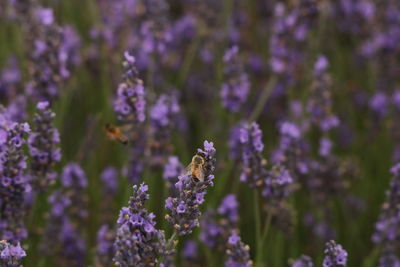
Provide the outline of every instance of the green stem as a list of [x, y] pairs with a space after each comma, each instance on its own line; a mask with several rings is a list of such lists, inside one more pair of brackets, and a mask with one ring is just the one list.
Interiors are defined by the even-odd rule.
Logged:
[[251, 114], [249, 118], [249, 121], [256, 121], [260, 115], [277, 81], [277, 80], [276, 76], [272, 76], [265, 87], [263, 91], [259, 97], [255, 107]]
[[258, 192], [256, 191], [254, 191], [253, 197], [255, 213], [255, 231], [256, 237], [255, 235], [256, 245], [256, 253], [255, 257], [256, 259], [255, 263], [255, 267], [260, 266], [261, 262], [260, 261], [262, 252], [261, 243], [261, 236], [260, 232], [261, 228], [261, 222], [260, 209], [258, 196]]
[[265, 241], [271, 225], [272, 217], [271, 213], [268, 213], [266, 221], [261, 237], [260, 245], [261, 249], [258, 252], [259, 254], [262, 261], [264, 259], [261, 256], [262, 255], [261, 251], [264, 246]]

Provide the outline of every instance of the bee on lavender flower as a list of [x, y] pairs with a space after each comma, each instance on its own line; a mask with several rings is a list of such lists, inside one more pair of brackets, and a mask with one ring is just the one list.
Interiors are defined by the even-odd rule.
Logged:
[[118, 141], [124, 145], [127, 145], [129, 140], [128, 138], [123, 132], [121, 128], [107, 123], [105, 126], [105, 130], [107, 135], [111, 140], [115, 140]]
[[199, 181], [204, 182], [204, 170], [205, 160], [202, 156], [195, 154], [197, 155], [193, 156], [191, 163], [187, 166], [186, 171], [187, 171], [186, 174], [187, 176], [191, 176], [195, 181]]

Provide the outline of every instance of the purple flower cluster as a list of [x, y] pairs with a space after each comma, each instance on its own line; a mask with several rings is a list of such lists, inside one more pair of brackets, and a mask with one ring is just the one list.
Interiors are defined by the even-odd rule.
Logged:
[[22, 258], [26, 257], [26, 253], [19, 243], [18, 242], [15, 246], [11, 244], [6, 241], [2, 240], [1, 242], [0, 240], [0, 262], [1, 266], [6, 267], [22, 267], [21, 262]]
[[264, 180], [267, 175], [265, 167], [267, 162], [262, 156], [264, 145], [262, 139], [262, 132], [257, 123], [243, 123], [240, 127], [239, 136], [233, 138], [239, 141], [239, 145], [241, 149], [241, 157], [242, 169], [240, 177], [240, 180], [249, 184], [252, 188], [256, 188], [260, 187], [264, 184]]
[[289, 9], [284, 3], [280, 2], [275, 5], [274, 15], [273, 30], [270, 40], [270, 55], [271, 53], [270, 64], [271, 70], [282, 78], [281, 83], [289, 85], [296, 81], [299, 72], [297, 71], [301, 66], [302, 62], [304, 62], [304, 45], [306, 44], [307, 36], [318, 13], [316, 6], [315, 1], [311, 0], [307, 0], [303, 1], [299, 1], [293, 8]]
[[223, 82], [220, 94], [222, 101], [223, 106], [229, 111], [234, 112], [238, 112], [244, 103], [247, 99], [249, 93], [250, 87], [250, 82], [248, 76], [244, 70], [243, 61], [242, 63], [239, 54], [239, 50], [237, 46], [233, 46], [226, 51], [223, 58], [223, 64], [224, 62], [223, 71], [223, 78], [224, 82]]
[[117, 114], [118, 119], [124, 123], [134, 126], [145, 121], [145, 108], [146, 104], [145, 97], [145, 92], [143, 82], [139, 77], [138, 71], [135, 66], [135, 58], [131, 56], [129, 52], [124, 52], [124, 58], [123, 65], [124, 69], [123, 82], [120, 83], [118, 87], [117, 96], [114, 102], [114, 109]]
[[44, 236], [41, 245], [41, 251], [47, 255], [56, 255], [60, 262], [74, 266], [84, 266], [86, 249], [85, 243], [78, 229], [80, 225], [83, 225], [87, 217], [87, 198], [84, 191], [88, 184], [86, 176], [84, 172], [77, 163], [70, 163], [64, 167], [61, 177], [62, 188], [53, 192], [48, 199], [51, 208], [47, 225], [44, 231]]
[[217, 213], [211, 210], [208, 211], [202, 219], [201, 222], [202, 231], [200, 235], [200, 239], [207, 247], [212, 248], [216, 248], [220, 250], [225, 251], [227, 247], [227, 241], [230, 235], [232, 230], [237, 230], [238, 226], [238, 203], [235, 195], [229, 193], [222, 201], [222, 202], [218, 208]]
[[161, 94], [154, 105], [150, 110], [150, 120], [151, 126], [150, 128], [149, 153], [151, 157], [150, 160], [150, 164], [153, 166], [163, 166], [166, 160], [172, 149], [170, 140], [171, 136], [171, 132], [176, 124], [177, 120], [177, 116], [180, 111], [180, 108], [176, 94], [166, 95], [168, 94]]
[[309, 112], [311, 116], [311, 122], [321, 129], [320, 130], [325, 132], [329, 130], [338, 126], [339, 122], [338, 118], [333, 114], [332, 109], [332, 92], [331, 79], [329, 75], [326, 71], [329, 65], [329, 63], [326, 57], [320, 54], [314, 66], [314, 73], [315, 79], [313, 84], [311, 87], [311, 95], [309, 99], [307, 107]]
[[212, 142], [204, 141], [204, 150], [198, 149], [196, 155], [202, 157], [204, 160], [204, 165], [200, 167], [204, 173], [204, 181], [199, 181], [189, 173], [179, 177], [179, 181], [176, 183], [176, 187], [179, 191], [179, 195], [176, 197], [170, 197], [166, 199], [165, 206], [170, 213], [166, 215], [166, 219], [173, 227], [178, 235], [186, 235], [191, 233], [193, 228], [199, 226], [199, 218], [201, 214], [199, 207], [204, 201], [204, 195], [205, 197], [207, 187], [212, 186], [214, 177], [213, 173], [215, 168], [215, 149]]
[[311, 258], [310, 257], [306, 255], [303, 255], [291, 263], [291, 267], [313, 267], [314, 265]]
[[269, 174], [265, 181], [265, 185], [262, 192], [263, 196], [267, 199], [268, 202], [277, 203], [281, 202], [289, 196], [291, 192], [291, 186], [293, 183], [293, 179], [291, 175], [287, 169], [283, 165], [275, 164], [269, 172]]
[[180, 159], [176, 156], [170, 156], [167, 161], [167, 162], [164, 167], [163, 174], [163, 179], [167, 181], [167, 185], [170, 191], [172, 191], [170, 195], [174, 195], [175, 190], [175, 184], [180, 180], [177, 178], [184, 174], [185, 169], [183, 165], [179, 160]]
[[111, 266], [112, 264], [112, 260], [114, 256], [115, 252], [114, 246], [115, 236], [115, 230], [110, 228], [107, 224], [103, 224], [100, 228], [97, 234], [97, 241], [96, 258], [95, 263], [96, 261], [96, 266], [103, 267]]
[[347, 254], [346, 250], [344, 250], [340, 244], [336, 244], [336, 242], [332, 240], [326, 243], [325, 256], [325, 257], [323, 261], [323, 267], [342, 267], [346, 266], [348, 254]]
[[53, 125], [55, 114], [49, 107], [49, 102], [39, 102], [37, 105], [37, 112], [34, 117], [33, 122], [33, 130], [28, 139], [29, 147], [29, 151], [32, 158], [31, 163], [32, 184], [35, 190], [41, 191], [46, 191], [49, 185], [53, 184], [57, 175], [53, 169], [53, 165], [61, 160], [61, 152], [58, 146], [60, 142], [59, 132]]
[[29, 21], [27, 29], [27, 40], [31, 47], [29, 48], [30, 58], [29, 73], [31, 78], [27, 88], [27, 93], [39, 101], [47, 101], [51, 102], [58, 97], [61, 85], [66, 79], [70, 77], [71, 71], [78, 63], [79, 59], [78, 53], [80, 42], [78, 36], [71, 27], [60, 27], [55, 21], [52, 9], [38, 6], [33, 6], [30, 11]]
[[26, 142], [26, 136], [30, 131], [28, 123], [17, 123], [10, 121], [2, 107], [0, 107], [2, 109], [0, 113], [0, 208], [1, 212], [0, 219], [0, 239], [15, 242], [19, 241], [26, 238], [28, 234], [24, 224], [24, 217], [26, 212], [25, 201], [25, 194], [31, 190], [28, 178], [24, 172], [27, 166], [26, 158], [24, 154], [24, 146]]
[[236, 266], [239, 267], [248, 267], [252, 266], [252, 262], [250, 258], [250, 247], [242, 242], [240, 236], [235, 232], [231, 232], [233, 233], [229, 236], [228, 243], [228, 247], [226, 251], [227, 257], [225, 264], [226, 267]]
[[[400, 164], [396, 164], [391, 170], [393, 177], [390, 183], [390, 187], [386, 194], [387, 198], [385, 202], [382, 207], [381, 213], [375, 228], [376, 228], [375, 232], [372, 238], [375, 243], [383, 245], [382, 246], [381, 266], [391, 266], [383, 264], [383, 262], [395, 262], [400, 265], [400, 259], [396, 255], [396, 251], [398, 251], [400, 247], [398, 241], [400, 237], [400, 216], [399, 218], [400, 210]], [[396, 266], [395, 264], [392, 266]]]
[[159, 257], [164, 255], [165, 240], [163, 231], [157, 230], [155, 227], [154, 214], [147, 211], [144, 206], [146, 201], [149, 199], [148, 186], [142, 183], [140, 186], [133, 186], [133, 195], [129, 201], [129, 206], [121, 209], [117, 223], [118, 223], [118, 227], [116, 235], [116, 239], [114, 244], [115, 250], [115, 255], [113, 259], [115, 265], [123, 267], [136, 266], [156, 266]]

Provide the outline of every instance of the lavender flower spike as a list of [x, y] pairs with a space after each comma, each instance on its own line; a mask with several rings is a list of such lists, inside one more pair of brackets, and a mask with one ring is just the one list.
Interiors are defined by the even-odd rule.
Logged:
[[246, 123], [241, 126], [240, 131], [240, 135], [239, 139], [240, 145], [242, 152], [242, 172], [240, 178], [241, 181], [246, 182], [253, 188], [261, 187], [267, 174], [265, 169], [266, 161], [261, 154], [264, 148], [264, 145], [262, 141], [262, 132], [257, 123]]
[[325, 256], [325, 257], [323, 261], [323, 267], [342, 267], [346, 266], [348, 253], [344, 250], [340, 244], [335, 244], [337, 243], [333, 240], [332, 240], [326, 243]]
[[26, 257], [26, 253], [22, 248], [18, 242], [15, 246], [10, 244], [6, 241], [2, 240], [1, 242], [0, 240], [0, 265], [3, 267], [22, 267], [21, 263], [20, 262], [23, 257]]
[[143, 122], [145, 119], [145, 99], [144, 97], [145, 93], [144, 89], [143, 82], [139, 77], [138, 71], [135, 66], [135, 58], [128, 53], [130, 52], [124, 52], [124, 58], [123, 65], [125, 72], [123, 76], [123, 82], [119, 83], [118, 89], [117, 96], [114, 102], [114, 108], [119, 120], [125, 123], [134, 124]]
[[123, 207], [120, 212], [119, 217], [117, 221], [118, 227], [116, 238], [114, 245], [116, 251], [113, 259], [114, 263], [117, 267], [143, 266], [156, 266], [157, 262], [157, 258], [163, 255], [165, 240], [163, 231], [157, 230], [155, 227], [154, 214], [149, 212], [144, 208], [145, 202], [149, 199], [148, 186], [142, 183], [140, 186], [133, 186], [133, 196], [130, 198], [128, 207]]
[[223, 106], [228, 110], [232, 112], [238, 112], [241, 107], [246, 100], [250, 89], [250, 84], [249, 79], [247, 74], [244, 70], [243, 64], [239, 57], [238, 50], [238, 46], [233, 46], [225, 52], [223, 59], [224, 65], [223, 73], [224, 71], [224, 83], [222, 84], [221, 93], [220, 93], [222, 101]]
[[23, 152], [25, 141], [24, 136], [30, 131], [28, 123], [19, 123], [10, 122], [2, 109], [0, 112], [0, 208], [1, 212], [0, 223], [0, 239], [8, 240], [13, 242], [17, 242], [27, 237], [27, 232], [24, 225], [25, 207], [25, 194], [30, 191], [30, 186], [24, 173], [27, 163]]
[[311, 258], [310, 257], [306, 255], [302, 255], [296, 260], [292, 262], [291, 263], [291, 267], [313, 267], [314, 265]]
[[46, 191], [49, 185], [51, 185], [56, 177], [56, 173], [52, 169], [53, 165], [61, 160], [61, 153], [58, 145], [60, 142], [59, 133], [57, 129], [53, 127], [53, 120], [55, 115], [49, 107], [49, 102], [39, 102], [37, 105], [37, 112], [34, 117], [33, 126], [33, 131], [30, 135], [28, 141], [30, 154], [32, 158], [31, 164], [32, 174], [32, 183], [35, 189], [41, 192]]
[[189, 173], [180, 177], [178, 183], [177, 181], [176, 186], [179, 191], [179, 195], [175, 198], [170, 197], [166, 199], [166, 208], [171, 213], [166, 215], [166, 219], [173, 227], [178, 235], [186, 235], [191, 233], [193, 228], [199, 226], [199, 218], [201, 215], [199, 205], [203, 203], [207, 187], [212, 186], [214, 177], [213, 173], [215, 168], [215, 149], [212, 142], [204, 141], [204, 150], [198, 149], [196, 155], [202, 157], [204, 160], [204, 164], [200, 167], [204, 173], [204, 181], [199, 181]]
[[[392, 167], [391, 171], [394, 176], [390, 184], [390, 188], [387, 192], [387, 201], [383, 204], [381, 214], [377, 223], [375, 232], [372, 238], [375, 243], [382, 245], [382, 254], [380, 261], [380, 266], [398, 266], [393, 263], [400, 264], [400, 259], [396, 255], [396, 251], [399, 251], [400, 247], [398, 241], [400, 237], [400, 189], [400, 163], [399, 163]], [[390, 263], [391, 262], [394, 264], [392, 265], [384, 263]]]
[[252, 266], [252, 262], [250, 259], [250, 252], [249, 254], [250, 249], [249, 246], [244, 244], [241, 240], [240, 236], [237, 235], [237, 233], [233, 232], [229, 238], [228, 241], [228, 248], [226, 252], [228, 256], [226, 263], [225, 261], [225, 266], [228, 267], [248, 267]]

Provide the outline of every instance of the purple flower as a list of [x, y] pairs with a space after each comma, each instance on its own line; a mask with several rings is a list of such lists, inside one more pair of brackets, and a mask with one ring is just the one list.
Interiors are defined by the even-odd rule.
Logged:
[[246, 182], [253, 188], [259, 187], [263, 184], [266, 173], [265, 167], [266, 161], [262, 156], [264, 145], [262, 141], [262, 132], [257, 123], [243, 123], [240, 127], [239, 144], [241, 151], [241, 159], [242, 169], [240, 177], [240, 181]]
[[291, 263], [291, 267], [313, 267], [314, 265], [311, 258], [310, 257], [306, 255], [303, 255]]
[[230, 222], [234, 224], [238, 222], [238, 217], [239, 219], [238, 213], [238, 209], [239, 205], [235, 195], [233, 194], [228, 194], [222, 201], [219, 207], [218, 208], [218, 214], [229, 220]]
[[238, 53], [238, 46], [233, 46], [225, 52], [223, 59], [224, 66], [223, 67], [223, 78], [224, 82], [223, 82], [220, 94], [222, 101], [223, 106], [229, 111], [234, 112], [238, 112], [246, 100], [250, 89], [250, 82], [248, 76], [244, 70], [243, 62], [241, 60]]
[[244, 267], [248, 267], [252, 266], [252, 262], [250, 258], [250, 250], [249, 246], [244, 244], [241, 240], [240, 236], [235, 232], [232, 232], [232, 233], [228, 239], [228, 247], [226, 251], [227, 257], [225, 264], [226, 267], [237, 266]]
[[180, 107], [178, 101], [176, 93], [172, 93], [168, 95], [164, 94], [160, 95], [155, 104], [150, 110], [150, 120], [151, 124], [150, 131], [150, 140], [149, 144], [150, 148], [151, 162], [150, 164], [154, 167], [161, 166], [165, 164], [166, 158], [170, 153], [172, 148], [171, 143], [171, 137], [172, 131], [177, 124], [178, 115], [180, 111]]
[[[207, 187], [214, 185], [212, 181], [214, 178], [213, 174], [215, 167], [215, 149], [212, 142], [204, 141], [204, 150], [198, 149], [196, 155], [202, 157], [204, 160], [204, 165], [200, 167], [204, 173], [204, 181], [199, 181], [195, 179], [189, 174], [183, 176], [179, 178], [181, 180], [176, 184], [180, 194], [176, 197], [169, 197], [166, 201], [166, 209], [171, 213], [166, 215], [166, 219], [173, 227], [179, 235], [186, 235], [191, 233], [193, 228], [199, 226], [199, 218], [201, 214], [199, 207], [206, 192]], [[201, 200], [199, 202], [199, 195]]]
[[61, 160], [60, 148], [58, 146], [60, 142], [58, 130], [53, 126], [53, 122], [55, 115], [49, 108], [49, 102], [46, 101], [37, 103], [37, 112], [34, 117], [33, 124], [33, 130], [28, 139], [30, 154], [32, 158], [31, 164], [32, 176], [32, 183], [34, 188], [40, 192], [46, 191], [49, 185], [53, 184], [57, 175], [53, 169], [53, 165]]
[[185, 242], [184, 247], [182, 251], [182, 257], [185, 259], [189, 260], [193, 260], [197, 258], [198, 256], [198, 246], [196, 242], [191, 240], [189, 240]]
[[43, 8], [34, 4], [29, 11], [33, 13], [33, 16], [27, 16], [27, 25], [26, 29], [27, 43], [31, 44], [30, 51], [30, 59], [29, 63], [30, 77], [30, 81], [27, 86], [27, 94], [40, 101], [45, 100], [51, 102], [58, 97], [60, 86], [70, 77], [70, 73], [76, 66], [79, 62], [78, 52], [80, 44], [78, 36], [71, 27], [61, 27], [55, 22], [52, 9], [48, 8]]
[[383, 254], [380, 261], [384, 261], [392, 257], [389, 255], [396, 255], [395, 252], [399, 250], [398, 241], [400, 237], [400, 205], [399, 207], [400, 199], [400, 163], [399, 163], [392, 167], [391, 172], [394, 175], [390, 183], [390, 187], [386, 194], [387, 198], [385, 202], [382, 207], [381, 213], [375, 227], [375, 232], [373, 235], [372, 240], [377, 244], [382, 245], [383, 249]]
[[149, 199], [149, 195], [147, 194], [148, 186], [142, 183], [139, 187], [137, 185], [133, 186], [133, 194], [129, 201], [129, 206], [122, 209], [119, 216], [117, 233], [115, 243], [114, 241], [115, 254], [112, 262], [118, 266], [137, 266], [156, 265], [159, 257], [164, 253], [165, 242], [164, 233], [156, 229], [154, 220], [155, 216], [144, 208], [145, 202]]
[[347, 253], [342, 247], [340, 244], [336, 244], [336, 242], [332, 240], [326, 243], [325, 256], [325, 257], [323, 261], [323, 267], [335, 267], [346, 266], [348, 253], [347, 255]]
[[135, 62], [132, 57], [128, 52], [125, 52], [123, 64], [125, 72], [123, 76], [123, 81], [119, 85], [116, 99], [114, 101], [114, 109], [118, 116], [118, 119], [123, 122], [134, 126], [139, 123], [142, 123], [145, 119], [145, 108], [146, 104], [145, 99], [145, 92], [142, 80], [138, 77], [138, 72], [135, 66]]
[[0, 241], [0, 260], [1, 266], [8, 267], [18, 267], [22, 266], [21, 263], [22, 258], [26, 257], [26, 253], [22, 247], [21, 248], [20, 243], [13, 245], [4, 240]]
[[83, 188], [87, 187], [88, 183], [87, 180], [86, 175], [79, 165], [76, 163], [70, 163], [64, 167], [61, 177], [61, 181], [63, 186], [66, 187]]
[[110, 194], [115, 195], [117, 191], [118, 187], [118, 179], [117, 181], [118, 175], [117, 170], [113, 167], [109, 167], [105, 169], [104, 170], [101, 175], [101, 180], [103, 183], [105, 191], [105, 194]]
[[103, 266], [111, 266], [112, 264], [112, 259], [115, 253], [114, 246], [113, 246], [115, 238], [115, 230], [110, 228], [107, 224], [103, 224], [100, 228], [97, 233], [97, 239], [96, 260], [96, 265]]
[[27, 231], [24, 225], [24, 218], [26, 210], [25, 203], [26, 193], [30, 192], [31, 188], [29, 182], [24, 171], [26, 167], [26, 159], [24, 152], [25, 137], [29, 131], [29, 126], [25, 123], [15, 123], [9, 120], [2, 107], [0, 107], [0, 130], [2, 138], [0, 146], [0, 207], [1, 212], [0, 225], [0, 239], [4, 239], [13, 242], [17, 242], [27, 237]]
[[274, 202], [274, 203], [283, 201], [285, 199], [289, 196], [291, 190], [291, 186], [293, 183], [293, 179], [288, 170], [283, 166], [278, 164], [273, 166], [269, 173], [268, 177], [266, 179], [264, 188], [262, 192], [263, 196], [270, 202]]

